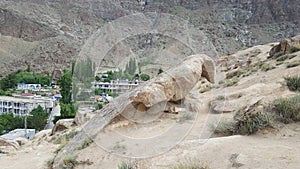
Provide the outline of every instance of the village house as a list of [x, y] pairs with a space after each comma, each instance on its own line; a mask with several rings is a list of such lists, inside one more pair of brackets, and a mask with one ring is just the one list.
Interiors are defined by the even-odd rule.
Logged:
[[16, 116], [24, 116], [30, 113], [33, 109], [38, 107], [39, 106], [43, 107], [46, 110], [50, 112], [54, 106], [54, 102], [52, 99], [44, 98], [21, 98], [5, 96], [0, 96], [0, 114], [11, 112]]

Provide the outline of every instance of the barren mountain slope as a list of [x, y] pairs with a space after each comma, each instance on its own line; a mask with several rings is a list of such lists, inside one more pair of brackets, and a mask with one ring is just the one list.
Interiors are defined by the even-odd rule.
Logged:
[[[32, 64], [32, 69], [38, 71], [51, 71], [54, 69], [63, 69], [70, 66], [71, 61], [76, 58], [86, 40], [107, 22], [130, 14], [142, 12], [143, 13], [148, 12], [167, 13], [179, 16], [188, 21], [199, 30], [204, 32], [215, 47], [220, 55], [231, 53], [242, 47], [247, 47], [268, 42], [280, 40], [284, 37], [288, 37], [299, 34], [299, 15], [298, 11], [300, 2], [296, 0], [262, 1], [258, 0], [242, 1], [238, 1], [192, 0], [193, 1], [183, 0], [178, 1], [172, 0], [165, 1], [157, 0], [118, 0], [114, 1], [106, 0], [91, 0], [87, 1], [75, 0], [66, 1], [60, 0], [51, 0], [47, 1], [35, 0], [24, 1], [20, 0], [8, 0], [0, 2], [0, 32], [2, 36], [10, 36], [23, 39], [25, 41], [34, 42], [39, 44], [32, 49], [30, 48], [18, 53], [11, 53], [5, 49], [0, 48], [5, 51], [2, 57], [15, 56], [7, 64], [1, 63], [1, 74], [7, 73], [13, 71], [17, 68], [26, 68], [27, 64]], [[138, 42], [145, 53], [137, 52], [138, 57], [147, 57], [152, 54], [155, 49], [159, 53], [165, 52], [160, 48], [156, 48], [156, 43], [164, 42], [169, 39], [156, 42], [148, 47], [148, 41], [144, 41], [145, 37], [150, 35], [144, 35], [133, 37], [126, 46], [129, 48], [135, 48]], [[163, 57], [159, 56], [157, 60], [161, 60], [162, 64], [167, 61], [163, 60]], [[148, 70], [152, 69], [151, 64]], [[169, 50], [167, 55], [170, 55]]]

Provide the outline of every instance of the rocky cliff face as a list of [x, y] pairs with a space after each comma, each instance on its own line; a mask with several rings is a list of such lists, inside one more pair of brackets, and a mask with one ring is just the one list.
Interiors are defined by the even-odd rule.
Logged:
[[[213, 44], [220, 55], [225, 55], [234, 52], [238, 49], [264, 43], [276, 41], [299, 34], [300, 32], [300, 16], [299, 12], [300, 5], [300, 1], [296, 0], [278, 0], [274, 1], [260, 0], [232, 0], [228, 1], [210, 0], [111, 0], [92, 0], [88, 1], [74, 0], [67, 1], [59, 0], [50, 0], [46, 1], [38, 0], [29, 0], [27, 1], [17, 0], [0, 1], [0, 30], [1, 36], [7, 36], [21, 39], [24, 43], [33, 42], [37, 44], [33, 49], [27, 50], [16, 56], [4, 65], [2, 61], [0, 66], [4, 68], [0, 72], [2, 75], [16, 69], [20, 69], [25, 68], [27, 64], [33, 65], [33, 70], [40, 71], [51, 71], [55, 68], [65, 69], [78, 54], [86, 39], [90, 37], [95, 31], [109, 21], [130, 14], [142, 12], [161, 12], [176, 15], [187, 20], [198, 29], [204, 32]], [[5, 52], [0, 53], [0, 58], [7, 58], [8, 49], [4, 46], [0, 46], [0, 49]], [[131, 42], [138, 42], [146, 37], [138, 36]], [[127, 44], [133, 47], [137, 44]]]

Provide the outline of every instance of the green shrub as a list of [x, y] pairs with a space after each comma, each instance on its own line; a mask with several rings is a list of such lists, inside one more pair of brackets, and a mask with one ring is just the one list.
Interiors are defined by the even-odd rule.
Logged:
[[282, 98], [278, 99], [273, 102], [272, 109], [276, 114], [278, 116], [278, 120], [283, 121], [281, 122], [288, 123], [294, 121], [300, 121], [300, 95], [298, 95], [291, 98]]
[[80, 150], [85, 149], [87, 147], [92, 143], [93, 143], [93, 140], [90, 138], [86, 138], [82, 144], [81, 143], [80, 147], [77, 148]]
[[66, 169], [71, 169], [75, 168], [78, 163], [76, 160], [76, 157], [72, 156], [67, 156], [63, 158], [62, 161], [61, 168]]
[[281, 51], [279, 52], [278, 52], [271, 56], [271, 55], [267, 57], [267, 59], [274, 58], [272, 59], [276, 59], [285, 54], [283, 53], [285, 52]]
[[289, 90], [294, 91], [300, 91], [300, 76], [293, 76], [291, 77], [286, 77], [284, 78], [286, 82], [289, 89]]
[[158, 73], [158, 75], [162, 73], [163, 73], [163, 69], [161, 68], [159, 68]]
[[224, 84], [226, 87], [231, 86], [238, 83], [240, 79], [238, 77], [234, 77], [230, 79], [225, 79]]
[[101, 103], [97, 103], [96, 106], [96, 110], [99, 110], [103, 108], [103, 105]]
[[24, 128], [24, 117], [18, 116], [14, 116], [14, 114], [10, 112], [8, 113], [4, 113], [0, 115], [0, 135], [3, 134], [4, 131], [9, 131], [19, 128]]
[[258, 112], [253, 113], [238, 111], [231, 122], [231, 120], [221, 120], [216, 127], [212, 125], [211, 127], [214, 131], [215, 134], [225, 136], [237, 134], [245, 135], [249, 135], [254, 133], [261, 129], [274, 126], [273, 125], [273, 121], [274, 119], [272, 115], [268, 113], [264, 113]]
[[290, 68], [295, 67], [300, 65], [300, 61], [298, 60], [297, 60], [287, 63], [286, 67], [287, 65], [287, 68]]
[[276, 61], [284, 61], [290, 57], [286, 54], [284, 55], [283, 55], [277, 58]]
[[147, 81], [150, 80], [150, 76], [147, 74], [141, 74], [140, 77], [143, 81]]
[[211, 90], [213, 87], [212, 85], [208, 85], [206, 86], [201, 86], [199, 89], [199, 91], [200, 93], [204, 93]]
[[278, 61], [274, 64], [277, 66], [281, 65], [285, 62], [282, 61]]
[[54, 159], [55, 158], [52, 158], [48, 160], [47, 159], [46, 164], [48, 169], [53, 169]]
[[56, 144], [65, 144], [63, 143], [67, 142], [77, 135], [78, 131], [74, 130], [71, 131], [67, 133], [66, 133], [57, 139], [52, 143]]
[[12, 92], [10, 91], [3, 91], [1, 88], [0, 91], [0, 96], [12, 96]]
[[220, 95], [216, 97], [216, 100], [225, 100], [226, 98], [224, 97], [226, 96]]
[[212, 126], [210, 127], [213, 129], [215, 134], [224, 136], [228, 136], [233, 134], [234, 133], [236, 132], [234, 130], [235, 122], [231, 120], [232, 121], [228, 120], [221, 120], [216, 127]]
[[242, 113], [242, 115], [236, 115], [234, 118], [236, 122], [234, 129], [234, 134], [243, 134], [241, 135], [249, 134], [247, 135], [252, 134], [256, 132], [261, 129], [269, 127], [273, 126], [272, 125], [271, 123], [273, 119], [271, 115], [266, 113], [260, 113], [250, 114]]
[[186, 121], [193, 120], [194, 118], [194, 116], [190, 113], [182, 113], [184, 114], [180, 115], [177, 122], [180, 123], [184, 123]]
[[137, 164], [136, 164], [132, 162], [123, 162], [125, 161], [121, 162], [122, 163], [118, 165], [118, 169], [137, 169]]
[[261, 70], [266, 72], [267, 71], [271, 70], [275, 68], [276, 67], [268, 63], [266, 63], [261, 66]]
[[210, 169], [210, 167], [202, 163], [195, 159], [190, 159], [188, 160], [187, 160], [184, 162], [177, 164], [177, 165], [172, 167], [172, 169]]

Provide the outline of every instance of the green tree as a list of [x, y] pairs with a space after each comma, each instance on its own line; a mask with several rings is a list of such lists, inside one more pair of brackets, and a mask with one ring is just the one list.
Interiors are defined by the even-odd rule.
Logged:
[[31, 72], [31, 67], [29, 63], [27, 66], [27, 67], [26, 71], [29, 72]]
[[6, 76], [2, 79], [1, 79], [0, 83], [1, 89], [6, 91], [7, 90], [11, 88], [15, 88], [17, 86], [18, 80], [16, 77], [16, 75], [17, 74], [14, 73], [10, 74]]
[[50, 114], [45, 110], [39, 105], [37, 108], [33, 109], [30, 113], [31, 117], [30, 115], [27, 120], [28, 126], [28, 128], [33, 128], [37, 130], [38, 131], [39, 131], [43, 130], [46, 124], [47, 124], [47, 120], [49, 115]]
[[60, 84], [61, 89], [61, 93], [62, 97], [61, 102], [64, 104], [69, 104], [71, 103], [71, 99], [72, 93], [71, 95], [72, 87], [72, 75], [70, 71], [65, 71], [65, 73], [63, 74], [58, 82], [59, 86]]
[[101, 103], [97, 103], [96, 108], [96, 110], [99, 110], [103, 108], [103, 105]]
[[12, 92], [10, 91], [3, 91], [1, 88], [0, 91], [0, 96], [12, 96]]
[[158, 75], [162, 73], [163, 73], [163, 69], [161, 68], [159, 68], [158, 73]]
[[141, 74], [140, 77], [143, 81], [148, 81], [150, 78], [151, 77], [147, 74]]
[[125, 69], [124, 73], [129, 73], [127, 74], [134, 75], [135, 73], [137, 68], [137, 64], [135, 58], [130, 58], [129, 62], [127, 63]]
[[1, 89], [7, 91], [5, 90], [11, 89], [16, 87], [18, 83], [24, 83], [22, 82], [29, 84], [34, 84], [49, 85], [51, 80], [51, 78], [49, 75], [37, 74], [30, 72], [19, 70], [19, 71], [12, 73], [6, 76], [2, 79], [0, 81], [0, 87]]
[[5, 113], [0, 115], [0, 134], [1, 134], [5, 131], [9, 131], [19, 128], [23, 128], [24, 126], [24, 118], [20, 116], [16, 116], [14, 117], [13, 113], [9, 112], [10, 113]]
[[60, 107], [61, 111], [60, 110], [61, 115], [59, 116], [55, 116], [53, 121], [54, 125], [59, 119], [74, 118], [76, 114], [77, 109], [75, 105], [73, 104], [66, 104], [60, 103]]
[[97, 88], [94, 90], [96, 96], [97, 95], [101, 95], [102, 93], [101, 89]]
[[99, 76], [95, 76], [95, 80], [98, 81], [102, 80], [101, 79]]

